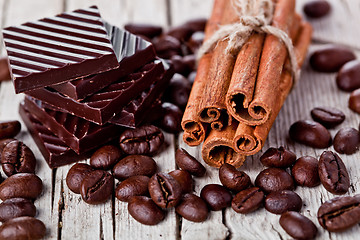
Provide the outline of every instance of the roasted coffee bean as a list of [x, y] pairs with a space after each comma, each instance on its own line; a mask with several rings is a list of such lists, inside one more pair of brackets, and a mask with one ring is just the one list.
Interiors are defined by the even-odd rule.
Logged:
[[296, 239], [303, 240], [308, 240], [313, 239], [316, 237], [317, 233], [317, 228], [313, 222], [311, 220], [297, 212], [291, 211], [282, 214], [280, 218], [279, 222], [283, 229], [292, 237]]
[[8, 138], [6, 139], [1, 139], [0, 142], [0, 159], [1, 161], [2, 152], [5, 146], [12, 141], [16, 140], [12, 138]]
[[106, 171], [102, 170], [94, 170], [96, 171], [89, 172], [82, 181], [80, 191], [81, 196], [84, 201], [89, 204], [99, 204], [104, 202], [108, 200], [112, 194], [114, 187], [114, 179], [112, 175]]
[[8, 61], [7, 57], [0, 57], [0, 83], [1, 81], [10, 80], [11, 78], [10, 73], [8, 65]]
[[17, 173], [35, 173], [36, 164], [36, 160], [34, 155], [30, 148], [29, 148], [24, 144], [18, 140], [14, 140], [6, 145], [3, 150], [1, 160], [2, 168], [4, 172], [7, 176], [10, 176]]
[[178, 204], [181, 199], [182, 194], [182, 190], [181, 186], [176, 179], [170, 175], [166, 173], [157, 173], [150, 178], [148, 186], [150, 195], [154, 202], [159, 206], [163, 208], [169, 208], [174, 207]]
[[144, 125], [140, 127], [135, 129], [130, 129], [123, 132], [120, 136], [120, 147], [124, 153], [131, 155], [153, 155], [157, 153], [162, 145], [164, 141], [164, 136], [160, 129], [154, 126], [150, 125]]
[[342, 66], [346, 63], [355, 59], [356, 57], [353, 52], [348, 49], [341, 46], [335, 45], [328, 45], [312, 53], [310, 59], [310, 64], [313, 69], [320, 72], [335, 72], [339, 71]]
[[34, 174], [28, 173], [19, 173], [14, 175], [13, 175], [3, 181], [0, 185], [0, 200], [4, 200], [12, 198], [22, 198], [35, 199], [41, 194], [43, 187], [42, 181], [39, 177]]
[[178, 106], [179, 108], [184, 110], [187, 104], [188, 100], [191, 90], [191, 83], [183, 76], [179, 74], [174, 74], [174, 75], [169, 84], [169, 85], [166, 90], [163, 97], [164, 101], [170, 102]]
[[81, 183], [88, 173], [92, 172], [94, 170], [90, 165], [83, 163], [77, 163], [72, 166], [67, 174], [66, 179], [66, 183], [69, 189], [73, 192], [77, 194], [80, 194]]
[[[175, 73], [180, 74], [183, 76], [188, 76], [188, 75], [192, 70], [193, 72], [193, 67], [191, 62], [189, 62], [189, 57], [185, 56], [184, 57], [177, 55], [175, 55], [170, 58]], [[189, 54], [188, 56], [190, 56]]]
[[292, 175], [297, 185], [302, 186], [310, 187], [314, 187], [320, 184], [320, 180], [318, 170], [318, 161], [316, 158], [309, 156], [303, 156], [305, 157], [301, 157], [296, 161], [291, 170]]
[[154, 25], [150, 24], [129, 23], [124, 26], [125, 30], [126, 30], [136, 35], [141, 35], [150, 38], [150, 39], [160, 35], [161, 34], [163, 30], [161, 26]]
[[351, 110], [355, 112], [360, 114], [360, 89], [356, 89], [358, 90], [353, 91], [350, 96], [349, 99], [348, 105]]
[[181, 55], [181, 45], [180, 41], [176, 38], [168, 35], [165, 35], [158, 38], [153, 41], [153, 44], [158, 55], [158, 56], [166, 59], [170, 59], [172, 56], [177, 55]]
[[191, 84], [193, 84], [195, 80], [196, 76], [197, 71], [196, 73], [196, 71], [192, 71], [188, 76], [188, 79]]
[[360, 135], [359, 131], [354, 128], [341, 128], [337, 133], [334, 138], [333, 144], [336, 151], [341, 154], [352, 154], [359, 150], [360, 142]]
[[262, 206], [264, 199], [264, 193], [257, 187], [252, 187], [239, 192], [233, 197], [231, 205], [233, 210], [238, 213], [246, 214], [252, 212], [256, 210], [261, 206]]
[[135, 196], [130, 198], [128, 205], [128, 210], [130, 214], [134, 219], [143, 224], [148, 225], [155, 225], [162, 221], [165, 217], [165, 212], [159, 207], [154, 203], [152, 199], [145, 196]]
[[232, 197], [231, 193], [224, 187], [220, 185], [216, 184], [208, 184], [203, 187], [200, 194], [200, 197], [205, 200], [206, 204], [207, 203], [211, 210], [216, 211], [218, 211], [231, 205]]
[[290, 138], [295, 141], [308, 146], [315, 148], [326, 148], [330, 146], [332, 142], [331, 136], [329, 132], [325, 127], [320, 124], [319, 123], [308, 120], [300, 120], [291, 125], [289, 132]]
[[182, 169], [189, 172], [191, 174], [198, 177], [201, 177], [205, 175], [206, 170], [204, 166], [192, 156], [184, 149], [182, 148], [178, 148], [175, 154], [175, 156], [176, 164]]
[[267, 195], [265, 199], [265, 209], [270, 212], [276, 214], [281, 214], [287, 211], [295, 211], [299, 212], [302, 206], [302, 200], [299, 195], [292, 191], [288, 190], [281, 190], [283, 191], [272, 192]]
[[330, 12], [331, 7], [329, 3], [327, 1], [323, 0], [310, 0], [305, 4], [303, 9], [305, 14], [309, 17], [314, 18], [320, 18], [326, 15]]
[[275, 192], [273, 191], [289, 190], [293, 190], [294, 188], [294, 183], [293, 179], [289, 173], [282, 169], [276, 168], [267, 168], [260, 172], [257, 176], [255, 180], [255, 185], [265, 192], [266, 193]]
[[0, 122], [0, 139], [8, 138], [12, 138], [16, 136], [20, 131], [21, 129], [21, 125], [19, 121], [9, 121], [5, 122]]
[[191, 176], [187, 171], [181, 170], [174, 170], [168, 173], [180, 184], [182, 191], [182, 193], [189, 193], [193, 191], [193, 180]]
[[352, 196], [337, 197], [327, 201], [322, 204], [319, 209], [317, 215], [318, 220], [321, 226], [325, 229], [331, 232], [338, 232], [346, 230], [359, 223], [360, 221], [360, 194]]
[[106, 170], [111, 169], [120, 159], [122, 155], [121, 151], [118, 147], [111, 145], [107, 145], [100, 148], [91, 156], [90, 161], [90, 165], [95, 168], [97, 169], [101, 169]]
[[350, 181], [348, 173], [346, 168], [342, 160], [336, 153], [329, 151], [325, 151], [320, 155], [319, 166], [319, 174], [320, 180], [323, 185], [325, 189], [334, 194], [345, 194], [350, 186]]
[[317, 107], [311, 110], [311, 115], [314, 121], [318, 122], [327, 128], [332, 128], [342, 123], [345, 119], [345, 114], [341, 111], [335, 108], [329, 107]]
[[288, 150], [283, 147], [278, 147], [280, 148], [269, 148], [260, 158], [261, 163], [265, 166], [269, 167], [273, 167], [284, 168], [291, 166], [295, 161], [296, 159], [296, 155], [292, 152]]
[[183, 24], [182, 24], [170, 28], [165, 34], [166, 35], [171, 36], [177, 39], [181, 42], [183, 42], [187, 41], [193, 32], [189, 25]]
[[236, 168], [228, 163], [225, 163], [220, 167], [219, 172], [219, 178], [222, 184], [223, 185], [230, 190], [237, 192], [238, 192], [247, 188], [250, 186], [251, 182], [250, 178], [245, 172], [236, 170]]
[[31, 200], [23, 198], [13, 198], [3, 201], [0, 205], [0, 220], [1, 222], [5, 222], [11, 219], [23, 216], [27, 216], [34, 217], [36, 214], [36, 208], [34, 204]]
[[151, 157], [142, 155], [131, 155], [126, 157], [121, 160], [115, 165], [113, 169], [113, 173], [114, 177], [120, 180], [123, 180], [132, 176], [141, 175], [145, 175], [149, 177], [150, 177], [155, 174], [157, 170], [157, 166], [156, 163]]
[[198, 50], [202, 44], [204, 40], [205, 35], [203, 31], [198, 31], [193, 33], [190, 38], [186, 44], [191, 51], [191, 52], [195, 54]]
[[358, 60], [353, 60], [344, 64], [338, 73], [336, 79], [336, 81], [338, 88], [344, 91], [350, 92], [360, 88], [360, 61]]
[[117, 186], [115, 190], [115, 197], [121, 201], [128, 202], [131, 197], [134, 196], [143, 196], [148, 195], [148, 183], [150, 178], [146, 176], [140, 175], [136, 176], [133, 176], [123, 181]]
[[158, 122], [158, 126], [166, 132], [175, 134], [181, 132], [182, 128], [181, 127], [181, 122], [183, 114], [182, 110], [177, 106], [171, 103], [165, 102], [163, 104], [162, 102], [163, 115]]
[[179, 205], [175, 208], [176, 212], [181, 216], [186, 219], [193, 222], [202, 222], [206, 220], [208, 216], [209, 212], [209, 210], [205, 201], [201, 198], [193, 194], [192, 194], [186, 193], [188, 194], [183, 195], [182, 200]]
[[46, 228], [43, 222], [35, 218], [27, 216], [23, 216], [25, 217], [20, 217], [12, 219], [6, 222], [2, 225], [0, 227], [0, 239], [17, 240], [26, 240], [30, 239], [33, 240], [42, 239], [45, 237], [46, 233]]
[[206, 22], [207, 24], [207, 19], [205, 18], [196, 18], [194, 19], [189, 20], [183, 24], [187, 26], [187, 27], [191, 29], [192, 32], [203, 31], [205, 30]]

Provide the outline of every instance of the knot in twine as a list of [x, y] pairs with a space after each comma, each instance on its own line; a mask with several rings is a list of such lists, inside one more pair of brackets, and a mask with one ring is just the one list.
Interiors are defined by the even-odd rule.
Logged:
[[276, 27], [270, 25], [273, 17], [274, 7], [272, 0], [232, 0], [231, 2], [236, 13], [239, 18], [239, 22], [231, 24], [223, 25], [207, 40], [204, 43], [199, 50], [197, 56], [198, 60], [205, 54], [213, 49], [219, 41], [228, 40], [228, 44], [225, 50], [226, 53], [236, 55], [249, 38], [253, 32], [264, 33], [273, 35], [280, 39], [284, 43], [289, 55], [292, 75], [294, 79], [294, 84], [298, 81], [300, 74], [300, 70], [298, 70], [297, 60], [292, 41], [286, 32]]

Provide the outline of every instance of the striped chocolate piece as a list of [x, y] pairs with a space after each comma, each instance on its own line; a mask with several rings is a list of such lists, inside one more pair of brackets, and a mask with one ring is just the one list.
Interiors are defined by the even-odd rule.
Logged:
[[13, 26], [3, 29], [3, 36], [9, 60], [9, 64], [11, 71], [11, 75], [15, 88], [15, 92], [18, 93], [72, 80], [82, 77], [111, 70], [120, 67], [111, 43], [97, 7], [93, 5], [91, 8], [76, 10], [72, 12], [60, 14], [54, 17], [46, 18], [33, 22], [28, 22], [16, 27]]

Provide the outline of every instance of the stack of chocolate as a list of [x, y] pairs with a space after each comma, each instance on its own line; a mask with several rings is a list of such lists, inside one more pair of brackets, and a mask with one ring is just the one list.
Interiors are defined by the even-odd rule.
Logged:
[[173, 73], [172, 69], [168, 63], [157, 58], [152, 44], [126, 31], [111, 25], [103, 21], [97, 8], [93, 6], [89, 8], [61, 14], [54, 17], [41, 19], [34, 22], [28, 22], [16, 27], [8, 27], [3, 30], [3, 35], [8, 55], [12, 78], [16, 93], [26, 93], [25, 99], [20, 105], [20, 114], [51, 169], [87, 157], [90, 151], [118, 137], [124, 127], [134, 128], [144, 121], [147, 114], [155, 106], [159, 104], [159, 100]]

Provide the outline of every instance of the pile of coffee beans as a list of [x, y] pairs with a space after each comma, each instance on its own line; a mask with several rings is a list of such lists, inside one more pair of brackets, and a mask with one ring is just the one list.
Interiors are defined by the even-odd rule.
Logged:
[[42, 194], [43, 185], [41, 180], [35, 173], [36, 163], [36, 159], [32, 151], [22, 142], [15, 139], [16, 135], [21, 131], [21, 123], [17, 121], [0, 122], [0, 160], [3, 171], [8, 177], [0, 185], [0, 198], [2, 202], [0, 205], [0, 221], [3, 223], [0, 227], [0, 239], [42, 239], [46, 233], [46, 228], [42, 221], [35, 218], [37, 210], [33, 202]]

